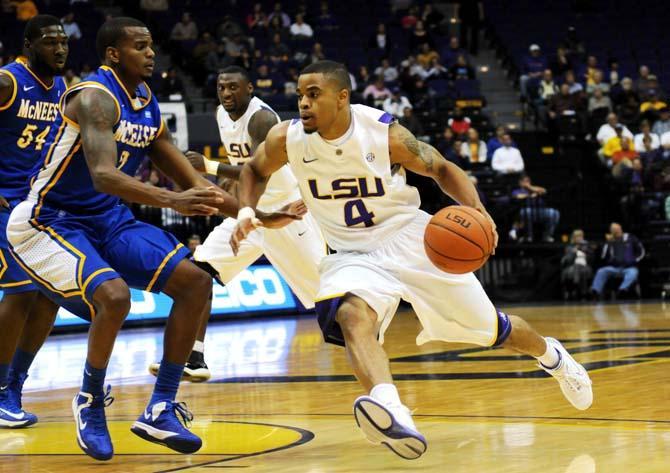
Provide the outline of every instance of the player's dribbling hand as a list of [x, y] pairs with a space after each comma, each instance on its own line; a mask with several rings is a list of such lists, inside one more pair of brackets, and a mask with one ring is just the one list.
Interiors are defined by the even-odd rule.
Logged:
[[9, 208], [10, 206], [7, 200], [2, 196], [0, 196], [0, 207]]
[[258, 218], [254, 217], [255, 218], [249, 218], [238, 220], [238, 222], [232, 233], [230, 240], [230, 244], [234, 254], [237, 255], [241, 244], [254, 229], [255, 229], [264, 225]]
[[276, 229], [281, 228], [291, 223], [296, 220], [301, 220], [303, 215], [307, 214], [307, 207], [301, 199], [290, 203], [286, 205], [277, 211], [270, 213], [266, 213], [257, 211], [257, 216], [263, 226], [269, 228]]
[[187, 151], [185, 154], [186, 157], [195, 170], [202, 173], [206, 173], [205, 162], [205, 156], [200, 153], [193, 151]]
[[176, 194], [170, 207], [184, 215], [195, 215], [208, 216], [217, 214], [219, 210], [217, 206], [223, 203], [224, 199], [222, 193], [214, 187], [194, 187], [185, 191]]
[[493, 249], [492, 254], [495, 254], [495, 250], [497, 246], [499, 238], [496, 225], [493, 219], [483, 206], [481, 205], [475, 208], [489, 221], [491, 226], [494, 239]]

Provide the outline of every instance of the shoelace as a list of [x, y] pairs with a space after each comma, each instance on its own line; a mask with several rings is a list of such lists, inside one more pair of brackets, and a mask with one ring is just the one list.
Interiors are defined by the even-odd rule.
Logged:
[[194, 417], [192, 413], [188, 410], [185, 402], [173, 402], [172, 405], [174, 411], [180, 415], [183, 424], [186, 428], [190, 428]]
[[91, 423], [95, 428], [105, 428], [106, 422], [106, 418], [104, 408], [108, 407], [113, 403], [115, 398], [111, 394], [111, 385], [108, 385], [106, 391], [102, 397], [98, 396], [94, 398], [91, 404], [90, 408], [100, 409], [102, 415], [98, 416], [95, 415], [88, 418], [87, 421]]
[[582, 384], [579, 379], [579, 376], [571, 371], [569, 366], [566, 366], [565, 371], [561, 373], [561, 372], [557, 373], [557, 377], [566, 382], [568, 386], [572, 391], [577, 392], [581, 391]]

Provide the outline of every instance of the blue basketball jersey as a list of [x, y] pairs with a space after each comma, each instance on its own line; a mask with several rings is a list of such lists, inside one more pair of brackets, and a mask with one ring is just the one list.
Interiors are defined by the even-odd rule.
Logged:
[[66, 89], [65, 82], [61, 76], [54, 77], [52, 85], [48, 87], [32, 72], [23, 60], [20, 59], [0, 68], [0, 73], [9, 76], [14, 84], [14, 93], [8, 102], [0, 107], [0, 195], [9, 201], [23, 200], [26, 196], [28, 179], [44, 148], [49, 134], [54, 127], [58, 114], [58, 104]]
[[95, 88], [109, 94], [116, 102], [118, 115], [113, 131], [117, 147], [117, 168], [132, 177], [149, 150], [152, 143], [164, 129], [157, 100], [153, 96], [147, 84], [143, 82], [134, 92], [134, 97], [127, 91], [113, 70], [106, 66], [101, 66], [97, 71], [82, 82], [67, 90], [61, 99], [58, 117], [43, 149], [42, 158], [35, 169], [28, 200], [36, 204], [33, 217], [38, 218], [41, 206], [64, 210], [73, 214], [99, 214], [121, 203], [118, 197], [96, 191], [84, 155], [79, 126], [63, 114], [68, 97], [86, 88]]

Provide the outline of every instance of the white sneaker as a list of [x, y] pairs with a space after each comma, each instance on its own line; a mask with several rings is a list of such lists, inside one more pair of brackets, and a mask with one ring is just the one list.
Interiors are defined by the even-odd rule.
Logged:
[[354, 414], [358, 425], [369, 442], [376, 444], [384, 445], [404, 459], [417, 459], [427, 450], [426, 438], [417, 431], [408, 408], [403, 405], [385, 405], [369, 396], [361, 396], [354, 402]]
[[592, 383], [590, 378], [583, 366], [576, 362], [559, 341], [548, 337], [546, 339], [547, 344], [553, 347], [558, 351], [560, 359], [557, 368], [550, 369], [539, 363], [539, 367], [551, 375], [558, 381], [563, 394], [570, 403], [578, 410], [585, 410], [589, 408], [593, 401]]

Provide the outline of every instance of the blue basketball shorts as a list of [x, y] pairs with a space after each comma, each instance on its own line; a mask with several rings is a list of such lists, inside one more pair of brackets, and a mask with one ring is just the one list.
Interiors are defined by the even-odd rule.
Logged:
[[14, 258], [11, 254], [9, 245], [6, 234], [7, 225], [12, 208], [21, 201], [10, 202], [10, 209], [0, 207], [0, 290], [5, 294], [16, 294], [25, 292], [36, 291], [37, 289], [28, 275]]
[[95, 315], [93, 295], [98, 287], [106, 281], [121, 277], [129, 287], [157, 293], [161, 291], [179, 262], [191, 254], [171, 233], [136, 220], [130, 210], [123, 204], [97, 215], [76, 215], [42, 206], [35, 219], [35, 203], [23, 202], [12, 211], [7, 228], [7, 235], [13, 254], [20, 265], [47, 296], [55, 302], [81, 318], [91, 320]]

